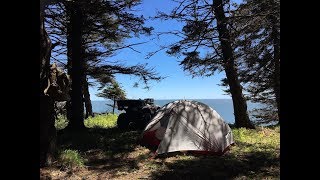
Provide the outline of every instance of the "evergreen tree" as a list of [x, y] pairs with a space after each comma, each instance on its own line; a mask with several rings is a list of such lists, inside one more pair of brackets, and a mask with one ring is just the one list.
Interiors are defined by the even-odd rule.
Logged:
[[[254, 128], [254, 127], [249, 118], [247, 111], [247, 104], [242, 91], [242, 87], [239, 80], [238, 69], [236, 62], [235, 52], [233, 47], [234, 39], [232, 39], [231, 34], [228, 10], [229, 6], [229, 1], [225, 0], [218, 0], [210, 1], [206, 0], [202, 1], [194, 0], [179, 0], [176, 8], [169, 14], [163, 13], [159, 13], [157, 18], [168, 19], [173, 19], [184, 23], [183, 31], [171, 33], [177, 35], [182, 39], [171, 46], [167, 53], [178, 56], [181, 55], [185, 57], [180, 64], [184, 69], [185, 71], [189, 71], [193, 76], [212, 76], [216, 70], [220, 69], [225, 71], [227, 79], [227, 83], [230, 89], [230, 93], [232, 97], [235, 117], [235, 123], [236, 127]], [[208, 50], [206, 54], [199, 52], [204, 49]]]
[[[88, 94], [88, 86], [87, 77], [102, 80], [104, 75], [109, 76], [111, 73], [107, 71], [114, 69], [120, 74], [119, 69], [125, 70], [124, 74], [134, 74], [139, 76], [144, 80], [160, 80], [161, 78], [152, 70], [147, 68], [146, 65], [126, 66], [116, 61], [111, 61], [107, 59], [117, 51], [126, 48], [132, 48], [131, 45], [127, 45], [122, 43], [124, 39], [141, 34], [149, 34], [153, 28], [143, 27], [144, 18], [136, 16], [133, 12], [132, 8], [141, 2], [134, 0], [122, 1], [112, 0], [114, 1], [100, 0], [94, 1], [61, 1], [49, 9], [47, 24], [50, 30], [50, 34], [54, 42], [58, 44], [54, 49], [53, 54], [54, 59], [66, 65], [69, 72], [71, 73], [74, 65], [73, 63], [79, 59], [72, 59], [75, 55], [72, 44], [74, 33], [79, 29], [73, 30], [72, 25], [74, 20], [73, 18], [74, 5], [81, 10], [82, 15], [75, 18], [81, 18], [81, 36], [80, 51], [81, 68], [74, 68], [82, 71], [77, 73], [82, 77], [75, 77], [71, 74], [72, 79], [76, 78], [76, 83], [80, 78], [81, 90], [81, 96], [85, 98], [77, 101], [77, 106], [73, 100], [69, 106], [71, 110], [73, 106], [78, 107], [76, 111], [67, 113], [71, 121], [74, 112], [83, 114], [83, 99], [86, 103], [86, 107], [90, 108], [90, 102]], [[79, 116], [74, 119], [75, 123], [82, 127], [83, 123], [83, 118]], [[63, 62], [58, 55], [67, 54], [67, 63]], [[142, 70], [142, 73], [137, 73], [136, 70]], [[133, 68], [134, 72], [130, 73]]]
[[112, 83], [102, 90], [103, 91], [97, 94], [98, 97], [102, 97], [106, 99], [111, 99], [113, 102], [112, 108], [113, 108], [112, 112], [114, 115], [114, 112], [116, 104], [116, 100], [121, 100], [126, 99], [126, 94], [125, 92], [115, 80], [113, 83]]
[[255, 110], [253, 114], [259, 122], [264, 123], [280, 120], [280, 0], [257, 0], [253, 1], [249, 0], [239, 6], [232, 17], [234, 27], [233, 31], [233, 35], [236, 39], [235, 48], [237, 50], [236, 55], [239, 64], [241, 80], [244, 84], [249, 94], [249, 98], [252, 102], [263, 103], [264, 107]]

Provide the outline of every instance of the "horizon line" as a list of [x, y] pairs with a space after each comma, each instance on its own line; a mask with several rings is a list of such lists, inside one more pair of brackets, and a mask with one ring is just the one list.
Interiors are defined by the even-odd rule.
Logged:
[[[153, 99], [156, 100], [177, 100], [181, 99], [188, 100], [232, 100], [232, 98], [178, 98], [174, 99]], [[112, 100], [110, 99], [107, 99], [103, 100], [90, 100], [93, 101], [101, 101]], [[141, 98], [141, 100], [145, 99], [147, 98]], [[132, 99], [135, 100], [139, 100], [137, 99]], [[130, 98], [129, 100], [131, 100]]]

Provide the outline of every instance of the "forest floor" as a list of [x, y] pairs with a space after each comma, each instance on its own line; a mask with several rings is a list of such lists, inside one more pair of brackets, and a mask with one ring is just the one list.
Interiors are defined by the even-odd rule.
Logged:
[[[76, 180], [93, 179], [185, 179], [280, 179], [280, 127], [259, 127], [255, 130], [241, 129], [232, 129], [234, 137], [236, 143], [227, 154], [220, 156], [195, 156], [185, 153], [177, 153], [164, 157], [160, 157], [154, 158], [152, 152], [148, 149], [139, 145], [138, 142], [141, 135], [141, 131], [132, 131], [124, 132], [115, 127], [115, 118], [100, 117], [96, 117], [98, 120], [90, 119], [91, 123], [95, 122], [96, 125], [90, 125], [87, 121], [86, 126], [90, 127], [86, 133], [69, 134], [62, 131], [58, 131], [58, 143], [60, 147], [60, 156], [68, 150], [78, 153], [79, 157], [73, 157], [73, 161], [78, 160], [80, 165], [66, 161], [60, 158], [50, 167], [40, 168], [40, 179], [72, 179]], [[108, 125], [103, 125], [103, 122], [108, 122]]]

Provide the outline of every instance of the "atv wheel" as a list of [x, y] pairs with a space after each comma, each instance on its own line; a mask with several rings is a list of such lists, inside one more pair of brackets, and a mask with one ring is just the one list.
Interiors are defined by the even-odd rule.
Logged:
[[123, 130], [128, 128], [129, 123], [127, 114], [125, 113], [123, 113], [119, 115], [117, 121], [117, 126], [118, 128]]

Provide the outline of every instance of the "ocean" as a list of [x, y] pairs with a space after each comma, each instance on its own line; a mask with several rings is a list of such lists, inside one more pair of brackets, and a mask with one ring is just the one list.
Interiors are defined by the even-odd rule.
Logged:
[[[191, 99], [193, 100], [201, 102], [211, 107], [215, 110], [221, 115], [225, 122], [230, 123], [234, 123], [234, 114], [232, 102], [232, 99]], [[106, 105], [108, 104], [112, 105], [114, 103], [110, 100], [108, 101], [92, 101], [92, 104], [93, 112], [98, 113], [103, 113], [112, 112], [112, 106]], [[168, 100], [154, 100], [155, 104], [161, 106], [162, 106], [178, 99], [170, 99]], [[248, 107], [248, 111], [249, 111], [260, 106], [259, 104], [249, 102], [248, 104], [247, 102]], [[115, 113], [119, 114], [120, 112], [116, 109], [115, 108]]]

